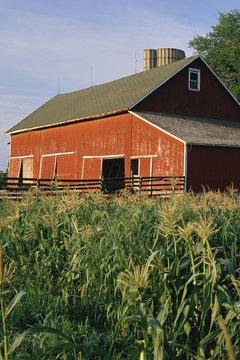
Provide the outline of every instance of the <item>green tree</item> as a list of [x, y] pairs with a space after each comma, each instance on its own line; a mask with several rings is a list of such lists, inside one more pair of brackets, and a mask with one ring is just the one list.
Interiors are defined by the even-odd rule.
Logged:
[[212, 31], [206, 34], [206, 36], [201, 36], [197, 35], [193, 40], [189, 41], [189, 47], [193, 48], [198, 54], [202, 56], [207, 63], [228, 88], [236, 98], [240, 101], [240, 10], [236, 9], [223, 13], [219, 13], [217, 26], [211, 26]]

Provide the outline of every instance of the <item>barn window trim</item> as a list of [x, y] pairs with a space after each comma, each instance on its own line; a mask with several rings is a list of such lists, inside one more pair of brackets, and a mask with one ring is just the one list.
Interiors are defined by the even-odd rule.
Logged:
[[199, 92], [200, 90], [200, 69], [193, 68], [189, 68], [188, 85], [188, 89], [191, 91], [195, 91]]
[[83, 159], [104, 159], [119, 158], [125, 157], [125, 154], [118, 154], [116, 155], [101, 155], [87, 156], [83, 156]]
[[138, 159], [145, 158], [156, 158], [159, 156], [157, 155], [135, 155], [137, 156], [133, 155], [135, 156], [130, 156], [130, 159], [137, 159], [140, 158]]
[[76, 153], [74, 152], [64, 152], [62, 153], [56, 153], [46, 154], [42, 154], [42, 157], [49, 157], [53, 156], [66, 155], [70, 155]]
[[22, 156], [18, 156], [10, 157], [10, 159], [19, 159], [28, 158], [32, 158], [35, 156], [33, 155], [24, 155]]

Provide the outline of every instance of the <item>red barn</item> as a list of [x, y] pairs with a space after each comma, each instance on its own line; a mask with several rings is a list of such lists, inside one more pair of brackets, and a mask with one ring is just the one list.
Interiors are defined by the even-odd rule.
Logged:
[[100, 177], [161, 176], [186, 176], [186, 189], [192, 188], [195, 192], [202, 190], [202, 185], [215, 189], [222, 189], [232, 184], [239, 188], [240, 170], [239, 162], [240, 156], [240, 105], [200, 56], [195, 56], [101, 85], [70, 93], [57, 95], [35, 111], [7, 132], [11, 137], [11, 147], [9, 176], [18, 177], [72, 179], [95, 179]]

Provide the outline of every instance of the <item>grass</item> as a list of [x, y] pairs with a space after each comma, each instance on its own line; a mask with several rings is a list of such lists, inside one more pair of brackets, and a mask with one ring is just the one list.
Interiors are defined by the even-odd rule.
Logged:
[[[25, 295], [7, 319], [7, 331], [2, 330], [1, 335], [10, 344], [18, 342], [13, 354], [8, 355], [9, 359], [107, 359], [231, 359], [237, 359], [240, 355], [240, 285], [239, 281], [240, 263], [239, 255], [240, 239], [240, 196], [233, 188], [223, 194], [207, 192], [197, 196], [190, 194], [174, 195], [169, 199], [150, 198], [126, 193], [107, 199], [100, 194], [90, 194], [79, 197], [74, 193], [58, 194], [54, 197], [30, 193], [20, 202], [2, 201], [0, 211], [0, 226], [3, 266], [15, 268], [14, 274], [8, 282], [10, 292], [4, 295], [4, 304], [11, 303], [13, 296], [25, 290]], [[4, 359], [4, 348], [0, 348]]]

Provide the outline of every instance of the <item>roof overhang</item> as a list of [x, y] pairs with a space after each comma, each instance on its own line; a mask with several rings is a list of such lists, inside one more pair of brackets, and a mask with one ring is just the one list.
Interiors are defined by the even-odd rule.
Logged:
[[122, 110], [118, 110], [100, 114], [84, 117], [66, 120], [61, 122], [39, 126], [23, 129], [18, 130], [10, 132], [5, 132], [4, 135], [14, 135], [20, 133], [26, 132], [39, 130], [49, 128], [61, 126], [76, 122], [83, 122], [83, 121], [99, 119], [105, 117], [114, 116], [112, 115], [117, 115], [128, 112], [128, 109], [120, 109]]
[[179, 141], [183, 143], [184, 144], [188, 144], [184, 140], [163, 128], [159, 125], [157, 125], [150, 121], [145, 117], [139, 114], [132, 111], [130, 111], [128, 112], [135, 116], [152, 126], [156, 128], [158, 130], [165, 133], [166, 134]]
[[240, 148], [240, 123], [227, 120], [223, 120], [206, 118], [200, 118], [185, 116], [168, 114], [145, 112], [136, 112], [130, 111], [131, 114], [139, 118], [175, 139], [187, 145], [194, 146], [200, 146], [232, 148]]
[[193, 62], [200, 58], [205, 65], [214, 76], [221, 84], [233, 99], [240, 107], [240, 102], [238, 101], [227, 87], [222, 81], [210, 67], [200, 55], [197, 55], [197, 56], [189, 60], [189, 62], [185, 64], [169, 77], [164, 81], [153, 89], [143, 97], [137, 101], [137, 102], [130, 106], [129, 110], [132, 110], [136, 105], [142, 101], [152, 93], [162, 86], [177, 74], [192, 63]]

